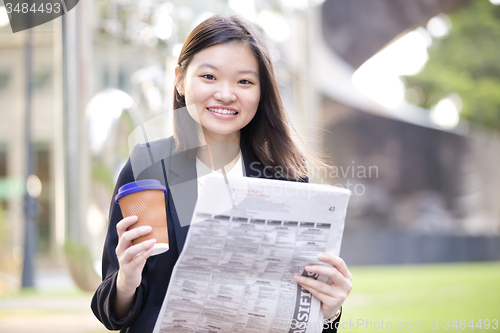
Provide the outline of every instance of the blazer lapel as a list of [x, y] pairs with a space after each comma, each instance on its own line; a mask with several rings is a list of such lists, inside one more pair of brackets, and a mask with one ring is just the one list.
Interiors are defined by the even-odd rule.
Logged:
[[183, 248], [198, 195], [197, 190], [196, 155], [196, 150], [192, 149], [184, 152], [174, 153], [172, 148], [172, 152], [165, 164], [169, 187], [171, 195], [170, 209], [176, 212], [171, 215], [178, 217], [174, 221], [176, 239], [179, 253], [180, 254]]

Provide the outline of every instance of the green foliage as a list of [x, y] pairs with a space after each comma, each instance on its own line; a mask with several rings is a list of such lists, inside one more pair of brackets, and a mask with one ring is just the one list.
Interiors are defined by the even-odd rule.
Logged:
[[433, 44], [429, 49], [429, 60], [423, 70], [415, 76], [405, 76], [408, 88], [416, 88], [424, 93], [418, 105], [430, 109], [441, 99], [453, 93], [458, 93], [462, 100], [463, 106], [461, 117], [494, 129], [500, 129], [500, 6], [494, 6], [487, 0], [475, 0], [470, 5], [450, 14], [452, 26], [447, 37], [441, 40], [434, 39]]
[[74, 282], [82, 291], [94, 292], [97, 288], [101, 280], [95, 271], [93, 267], [92, 257], [89, 248], [85, 245], [71, 240], [67, 240], [63, 247], [67, 266]]
[[90, 263], [91, 265], [92, 261], [91, 256], [87, 246], [84, 245], [73, 241], [72, 240], [67, 240], [64, 244], [63, 246], [63, 250], [65, 254], [80, 263], [85, 262]]
[[102, 162], [98, 161], [94, 161], [94, 162], [92, 166], [92, 177], [94, 181], [100, 182], [104, 184], [108, 190], [113, 191], [114, 187], [113, 177], [109, 169]]

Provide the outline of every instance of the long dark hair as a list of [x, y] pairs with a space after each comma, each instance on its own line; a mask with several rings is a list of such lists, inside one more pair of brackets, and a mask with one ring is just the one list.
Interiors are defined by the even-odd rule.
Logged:
[[[295, 180], [307, 177], [306, 162], [306, 155], [297, 146], [293, 140], [290, 132], [291, 126], [279, 93], [278, 86], [269, 52], [259, 31], [251, 24], [236, 15], [227, 17], [215, 15], [198, 25], [189, 35], [183, 46], [178, 60], [179, 72], [179, 77], [185, 74], [190, 62], [197, 53], [211, 46], [235, 42], [239, 42], [248, 45], [258, 60], [261, 92], [260, 100], [256, 114], [247, 126], [241, 129], [241, 135], [240, 140], [250, 145], [256, 155], [265, 166], [269, 166], [279, 172], [284, 171], [283, 177]], [[187, 112], [174, 112], [174, 139], [178, 147], [192, 146], [193, 120]], [[173, 106], [174, 110], [186, 107], [184, 97], [174, 88]]]

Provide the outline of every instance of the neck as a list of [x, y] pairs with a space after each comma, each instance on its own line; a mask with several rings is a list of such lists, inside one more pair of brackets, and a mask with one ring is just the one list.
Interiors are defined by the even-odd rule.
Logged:
[[240, 131], [235, 132], [230, 134], [221, 134], [213, 133], [209, 132], [204, 129], [203, 128], [203, 133], [206, 141], [209, 146], [212, 142], [223, 142], [230, 143], [234, 144], [238, 146], [240, 145]]
[[207, 143], [206, 147], [201, 147], [198, 149], [197, 156], [203, 163], [210, 166], [213, 170], [221, 172], [223, 167], [227, 173], [236, 163], [240, 154], [240, 131], [236, 132], [230, 135], [221, 135], [204, 132], [205, 139]]

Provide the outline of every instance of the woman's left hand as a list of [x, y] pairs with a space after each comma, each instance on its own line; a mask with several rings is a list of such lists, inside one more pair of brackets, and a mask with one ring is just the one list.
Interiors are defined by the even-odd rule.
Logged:
[[340, 257], [327, 253], [319, 253], [318, 258], [322, 261], [330, 264], [334, 267], [329, 267], [321, 265], [309, 265], [305, 267], [306, 271], [328, 276], [333, 283], [329, 284], [312, 278], [298, 275], [294, 275], [294, 280], [319, 299], [322, 303], [321, 309], [325, 319], [332, 318], [341, 307], [343, 303], [352, 289], [352, 276], [345, 263]]

